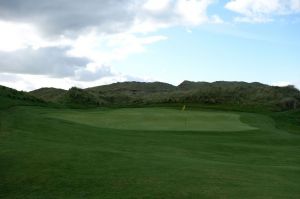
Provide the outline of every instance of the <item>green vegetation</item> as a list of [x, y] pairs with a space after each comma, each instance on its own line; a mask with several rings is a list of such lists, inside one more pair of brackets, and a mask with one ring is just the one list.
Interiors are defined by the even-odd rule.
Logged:
[[[59, 108], [51, 108], [50, 104], [38, 99], [27, 93], [17, 91], [3, 87], [0, 94], [0, 199], [49, 199], [56, 198], [66, 199], [83, 198], [94, 199], [103, 198], [107, 199], [123, 198], [148, 198], [197, 199], [201, 198], [256, 199], [265, 198], [280, 199], [284, 198], [295, 199], [300, 198], [300, 110], [292, 106], [290, 111], [274, 112], [259, 108], [257, 102], [248, 105], [246, 110], [244, 105], [227, 103], [209, 104], [194, 103], [187, 105], [186, 111], [181, 110], [183, 104], [164, 103], [157, 107], [140, 108], [92, 107], [103, 106], [95, 93], [75, 88], [70, 91], [62, 91]], [[159, 96], [166, 91], [156, 90], [149, 86], [149, 91], [135, 91], [136, 95]], [[293, 88], [284, 88], [285, 93], [278, 95], [278, 99], [288, 98], [297, 93]], [[89, 109], [70, 109], [62, 106], [85, 108]], [[137, 104], [141, 106], [147, 103], [143, 101]], [[109, 89], [101, 92], [109, 93]], [[114, 94], [121, 95], [125, 91]], [[49, 92], [56, 92], [54, 88]], [[102, 94], [101, 100], [105, 100]], [[174, 92], [178, 92], [176, 87]]]
[[45, 101], [53, 102], [57, 102], [64, 96], [67, 91], [62, 89], [50, 88], [42, 88], [35, 90], [29, 93], [32, 95], [36, 97]]
[[273, 110], [288, 110], [297, 109], [300, 105], [300, 92], [292, 86], [282, 87], [278, 87], [270, 86], [258, 83], [232, 82], [216, 82], [212, 83], [202, 82], [193, 82], [185, 81], [177, 87], [169, 84], [158, 82], [147, 83], [137, 82], [127, 82], [101, 86], [85, 89], [72, 88], [68, 91], [52, 89], [41, 89], [31, 92], [31, 94], [43, 100], [57, 103], [73, 107], [77, 107], [96, 106], [100, 107], [107, 106], [143, 106], [152, 104], [188, 103], [206, 105], [214, 105], [239, 106], [243, 108], [250, 107], [251, 109], [255, 108]]
[[13, 89], [2, 86], [0, 86], [0, 109], [11, 107], [18, 105], [41, 105], [45, 104], [44, 101], [29, 94], [25, 92], [21, 92]]
[[180, 131], [221, 131], [225, 132], [232, 131], [240, 131], [257, 129], [239, 121], [240, 114], [224, 112], [192, 111], [183, 111], [174, 109], [158, 108], [125, 108], [123, 109], [119, 109], [96, 111], [65, 111], [65, 110], [50, 114], [51, 117], [70, 121], [83, 124], [105, 128], [136, 130], [157, 130]]

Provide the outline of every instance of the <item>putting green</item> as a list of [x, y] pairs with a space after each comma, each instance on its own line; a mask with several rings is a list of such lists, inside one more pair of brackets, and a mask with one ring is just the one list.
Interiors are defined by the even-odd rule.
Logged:
[[132, 130], [155, 130], [188, 131], [240, 131], [258, 129], [240, 121], [240, 115], [236, 113], [225, 112], [197, 111], [183, 111], [174, 109], [160, 108], [124, 108], [122, 109], [101, 110], [95, 111], [68, 111], [52, 113], [47, 116], [74, 122], [89, 125], [105, 128]]

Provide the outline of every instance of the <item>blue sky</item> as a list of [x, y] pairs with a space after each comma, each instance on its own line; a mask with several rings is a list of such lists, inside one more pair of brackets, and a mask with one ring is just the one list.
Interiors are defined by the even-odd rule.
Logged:
[[196, 81], [216, 81], [220, 80], [237, 81], [247, 81], [251, 82], [256, 81], [272, 84], [287, 82], [300, 84], [300, 36], [300, 24], [294, 24], [287, 22], [275, 22], [264, 24], [229, 24], [205, 25], [193, 29], [189, 31], [183, 28], [174, 28], [167, 30], [161, 31], [160, 34], [167, 35], [168, 39], [147, 47], [147, 52], [134, 56], [130, 56], [126, 59], [115, 63], [116, 69], [124, 73], [128, 72], [134, 76], [142, 76], [177, 84], [186, 79]]
[[32, 0], [23, 1], [12, 0], [8, 2], [0, 1], [0, 84], [22, 90], [31, 90], [43, 87], [57, 87], [67, 89], [73, 86], [84, 88], [121, 81], [162, 81], [177, 85], [185, 80], [198, 81], [236, 81], [261, 82], [266, 84], [283, 86], [293, 84], [300, 88], [300, 0], [130, 0], [126, 1], [112, 0], [92, 0], [85, 2], [78, 0], [52, 0], [51, 2]]

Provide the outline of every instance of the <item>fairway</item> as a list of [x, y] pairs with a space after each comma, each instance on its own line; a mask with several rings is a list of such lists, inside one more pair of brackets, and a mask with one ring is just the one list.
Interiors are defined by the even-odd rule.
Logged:
[[[300, 199], [300, 144], [299, 127], [291, 124], [286, 118], [293, 118], [291, 113], [284, 113], [279, 121], [268, 115], [253, 113], [220, 111], [204, 109], [192, 109], [182, 112], [179, 107], [167, 108], [128, 108], [117, 109], [101, 108], [92, 110], [58, 109], [26, 106], [28, 107], [16, 107], [0, 110], [0, 199], [7, 199], [124, 199], [203, 199], [286, 199]], [[186, 126], [183, 120], [187, 119]], [[299, 116], [297, 112], [295, 119]]]
[[133, 130], [157, 130], [180, 131], [221, 131], [225, 132], [230, 131], [237, 131], [254, 130], [256, 128], [244, 123], [240, 121], [240, 115], [236, 113], [211, 111], [183, 111], [178, 109], [156, 108], [124, 108], [122, 109], [102, 110], [96, 111], [76, 111], [62, 112], [49, 114], [50, 117], [58, 118], [79, 123], [105, 128]]

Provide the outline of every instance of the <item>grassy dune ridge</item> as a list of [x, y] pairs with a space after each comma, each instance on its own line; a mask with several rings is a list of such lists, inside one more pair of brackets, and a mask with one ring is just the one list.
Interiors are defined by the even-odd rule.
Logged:
[[274, 110], [291, 110], [300, 107], [300, 91], [293, 86], [279, 87], [266, 85], [261, 83], [231, 82], [219, 81], [211, 83], [205, 82], [197, 82], [184, 81], [180, 85], [176, 86], [161, 82], [127, 82], [117, 83], [84, 89], [74, 87], [68, 90], [52, 88], [43, 88], [32, 91], [29, 94], [43, 100], [56, 103], [70, 107], [77, 108], [113, 106], [117, 107], [124, 106], [143, 106], [153, 104], [159, 104], [163, 103], [167, 105], [171, 103], [185, 103], [213, 105], [223, 105], [236, 106]]

